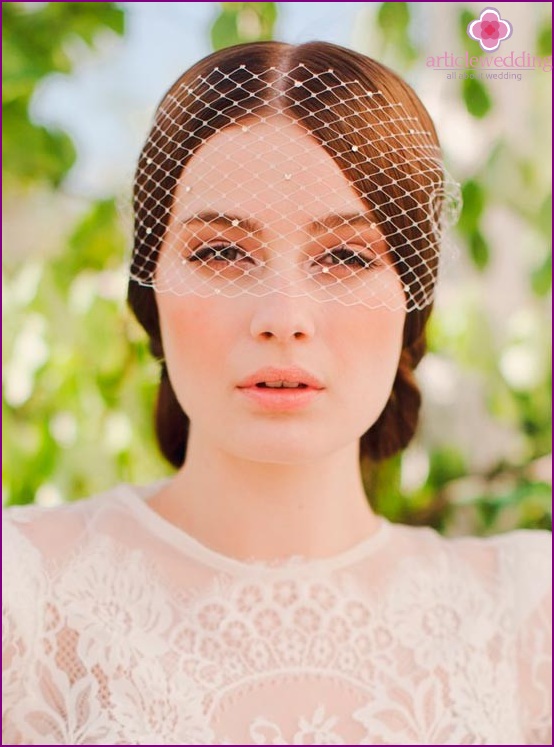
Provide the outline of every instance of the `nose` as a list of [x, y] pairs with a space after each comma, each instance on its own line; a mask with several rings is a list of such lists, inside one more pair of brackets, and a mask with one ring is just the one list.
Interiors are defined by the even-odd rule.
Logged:
[[281, 291], [275, 291], [257, 299], [256, 306], [252, 317], [250, 330], [253, 337], [257, 339], [274, 339], [283, 343], [293, 340], [307, 340], [313, 337], [315, 332], [315, 322], [311, 307], [314, 302], [302, 297], [295, 297]]

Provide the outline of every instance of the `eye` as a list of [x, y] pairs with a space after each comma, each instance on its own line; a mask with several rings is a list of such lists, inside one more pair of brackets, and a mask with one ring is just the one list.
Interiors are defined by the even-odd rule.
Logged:
[[198, 249], [186, 259], [190, 262], [209, 262], [211, 261], [225, 263], [236, 263], [243, 261], [254, 265], [254, 259], [236, 245], [222, 244], [207, 245]]
[[346, 247], [338, 247], [331, 251], [319, 256], [315, 258], [315, 263], [325, 268], [329, 268], [348, 267], [352, 269], [368, 269], [381, 265], [381, 261], [374, 255], [368, 255]]

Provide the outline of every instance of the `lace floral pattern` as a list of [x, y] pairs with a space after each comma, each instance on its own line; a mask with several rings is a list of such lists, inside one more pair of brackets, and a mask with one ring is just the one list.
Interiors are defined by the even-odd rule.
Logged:
[[[58, 554], [48, 536], [51, 513], [30, 509], [11, 511], [4, 521], [4, 743], [16, 744], [547, 744], [549, 699], [547, 568], [548, 538], [545, 533], [513, 533], [497, 540], [447, 541], [430, 531], [392, 525], [386, 542], [350, 564], [325, 569], [297, 562], [291, 567], [243, 566], [213, 567], [188, 544], [185, 551], [164, 540], [161, 526], [154, 530], [129, 500], [119, 502], [117, 492], [109, 502], [99, 497], [56, 511], [56, 530], [65, 522], [75, 535], [75, 546]], [[523, 572], [526, 556], [531, 556], [532, 577]]]

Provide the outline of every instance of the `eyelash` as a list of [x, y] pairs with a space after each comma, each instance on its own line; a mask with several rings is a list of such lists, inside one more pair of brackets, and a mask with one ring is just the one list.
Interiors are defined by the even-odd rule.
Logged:
[[[199, 248], [191, 255], [187, 258], [189, 262], [198, 261], [207, 261], [211, 259], [221, 260], [228, 259], [223, 253], [229, 250], [234, 250], [244, 255], [240, 258], [250, 259], [244, 251], [232, 244], [222, 244], [207, 245]], [[228, 260], [232, 262], [236, 262], [237, 258]]]
[[352, 264], [356, 265], [361, 269], [370, 269], [376, 266], [380, 263], [379, 259], [375, 256], [369, 257], [346, 247], [337, 247], [323, 256], [335, 258], [340, 262], [328, 264], [321, 261], [317, 258], [317, 262], [325, 267], [332, 266], [336, 264], [348, 265]]
[[[205, 261], [214, 260], [219, 261], [226, 260], [232, 263], [245, 259], [253, 264], [252, 258], [246, 253], [238, 247], [232, 244], [221, 244], [207, 245], [200, 248], [186, 259], [190, 262]], [[339, 260], [338, 262], [323, 262], [321, 257], [316, 257], [315, 262], [323, 267], [331, 267], [341, 265], [357, 265], [359, 269], [370, 269], [383, 264], [377, 257], [367, 257], [360, 253], [345, 247], [338, 247], [322, 256], [333, 257]], [[229, 250], [233, 250], [242, 254], [242, 256], [231, 259], [223, 255]]]

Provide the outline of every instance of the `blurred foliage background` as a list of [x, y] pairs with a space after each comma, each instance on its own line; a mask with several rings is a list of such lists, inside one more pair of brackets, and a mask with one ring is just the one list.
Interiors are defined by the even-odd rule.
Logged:
[[[403, 455], [379, 466], [363, 464], [368, 493], [377, 510], [396, 521], [430, 524], [449, 534], [486, 534], [518, 527], [548, 527], [551, 520], [551, 426], [550, 309], [551, 287], [549, 142], [551, 98], [549, 70], [526, 71], [523, 81], [447, 80], [444, 72], [430, 70], [429, 56], [451, 49], [457, 53], [483, 54], [464, 31], [483, 6], [473, 3], [384, 3], [345, 4], [358, 6], [349, 46], [384, 61], [413, 84], [438, 123], [449, 168], [461, 183], [465, 205], [455, 235], [458, 252], [448, 259], [442, 288], [429, 328], [429, 353], [418, 370], [424, 401], [419, 434]], [[146, 483], [171, 473], [159, 455], [153, 435], [152, 414], [158, 371], [148, 353], [144, 335], [125, 307], [126, 266], [130, 249], [130, 227], [119, 209], [120, 194], [89, 194], [71, 181], [84, 146], [69, 133], [35, 115], [37, 96], [49, 81], [72, 77], [84, 56], [89, 60], [127, 42], [127, 20], [135, 3], [3, 3], [3, 175], [4, 179], [3, 340], [3, 504], [37, 503], [45, 506], [81, 498], [123, 481]], [[291, 3], [156, 3], [183, 7], [194, 16], [193, 6], [210, 5], [210, 23], [194, 31], [209, 40], [206, 52], [244, 41], [286, 37], [278, 23]], [[517, 48], [543, 57], [551, 54], [551, 5], [546, 3], [506, 4], [497, 6], [520, 33]], [[143, 138], [162, 86], [141, 124]], [[526, 8], [515, 20], [515, 6]], [[311, 6], [315, 18], [321, 6]]]

